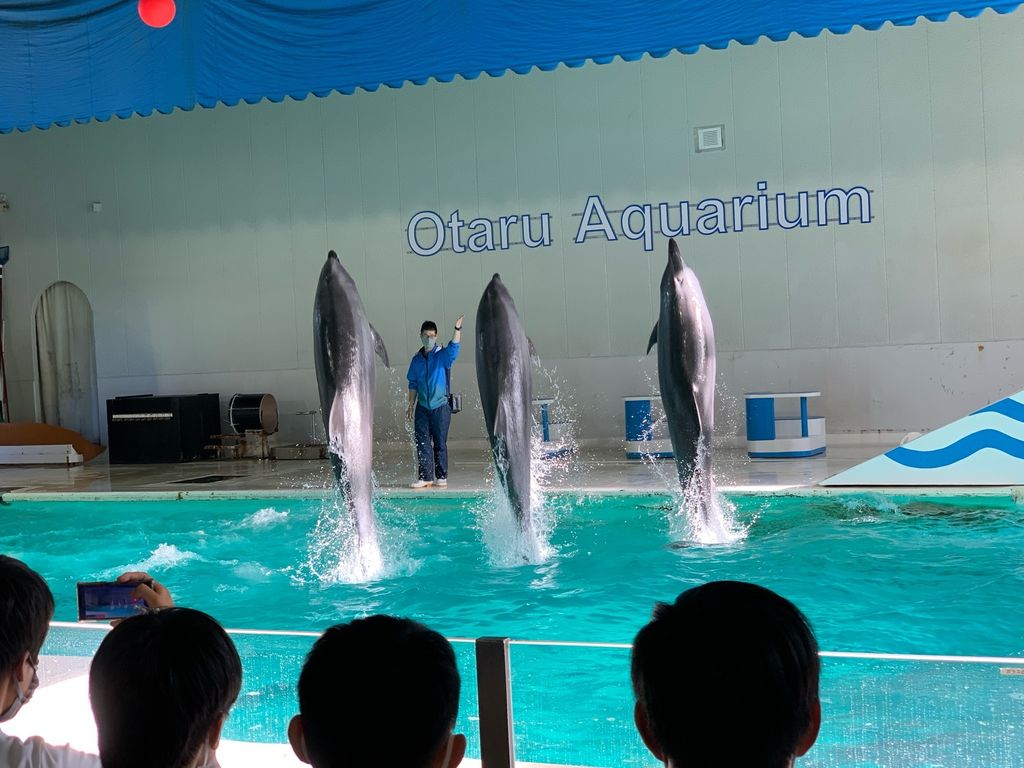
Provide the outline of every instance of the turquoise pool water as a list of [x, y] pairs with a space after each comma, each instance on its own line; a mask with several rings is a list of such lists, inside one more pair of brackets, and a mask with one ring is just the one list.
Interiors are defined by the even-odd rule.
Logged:
[[[388, 574], [368, 584], [327, 583], [316, 575], [330, 559], [311, 534], [326, 504], [307, 499], [140, 502], [16, 502], [2, 509], [0, 551], [25, 559], [46, 576], [57, 598], [57, 619], [73, 620], [75, 581], [111, 578], [124, 569], [145, 568], [170, 587], [179, 603], [207, 610], [229, 627], [315, 630], [371, 612], [411, 615], [450, 636], [504, 635], [528, 640], [630, 642], [657, 600], [669, 600], [686, 587], [712, 579], [743, 579], [769, 586], [795, 601], [808, 615], [825, 650], [968, 655], [1020, 656], [1024, 651], [1024, 508], [1007, 498], [893, 498], [853, 495], [842, 497], [735, 497], [737, 519], [750, 530], [744, 540], [725, 546], [670, 548], [667, 497], [556, 497], [549, 500], [555, 519], [549, 561], [539, 565], [499, 567], [485, 544], [478, 513], [487, 502], [478, 498], [384, 498], [378, 502]], [[826, 729], [808, 765], [1008, 765], [1000, 750], [1024, 755], [1024, 679], [1000, 675], [995, 667], [832, 660], [825, 667]], [[649, 764], [631, 729], [626, 650], [514, 646], [512, 651], [517, 743], [521, 759], [594, 765]], [[309, 638], [238, 637], [246, 662], [245, 692], [233, 715], [229, 737], [283, 742], [285, 722], [294, 709], [294, 681]], [[466, 688], [461, 723], [475, 744], [475, 695], [471, 645], [459, 646]], [[71, 653], [95, 641], [66, 630], [54, 634], [54, 652]], [[908, 748], [902, 762], [872, 762], [871, 753], [882, 748], [891, 760]], [[878, 722], [865, 729], [865, 713]], [[903, 730], [891, 731], [893, 717]]]

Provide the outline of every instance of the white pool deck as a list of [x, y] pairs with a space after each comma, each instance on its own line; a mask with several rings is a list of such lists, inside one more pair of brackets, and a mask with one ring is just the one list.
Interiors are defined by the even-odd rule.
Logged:
[[[69, 468], [58, 466], [0, 466], [0, 497], [3, 501], [61, 499], [96, 499], [245, 497], [320, 496], [334, 481], [327, 461], [244, 460], [206, 461], [172, 464], [110, 465], [105, 453], [87, 465]], [[808, 458], [751, 460], [736, 442], [716, 448], [714, 467], [717, 488], [731, 494], [844, 494], [857, 489], [819, 487], [819, 481], [880, 454], [897, 444], [901, 435], [891, 433], [831, 436], [826, 455]], [[554, 460], [543, 487], [556, 492], [653, 494], [666, 494], [675, 482], [672, 460], [627, 460], [621, 446], [582, 447], [573, 457]], [[492, 473], [489, 452], [483, 443], [469, 442], [450, 446], [448, 489], [430, 488], [414, 492], [407, 487], [415, 475], [415, 459], [410, 448], [379, 447], [374, 456], [374, 474], [381, 492], [393, 495], [465, 495], [487, 491]], [[957, 493], [1023, 496], [1023, 486], [867, 489], [877, 493], [953, 494]], [[197, 482], [199, 478], [212, 475], [226, 476], [215, 482]]]
[[[0, 492], [4, 499], [43, 498], [51, 494], [80, 494], [79, 498], [151, 495], [166, 498], [209, 495], [270, 496], [317, 495], [332, 484], [331, 472], [326, 461], [246, 460], [206, 461], [175, 464], [109, 465], [105, 453], [87, 465], [72, 468], [47, 466], [0, 467]], [[734, 443], [716, 448], [714, 471], [718, 487], [725, 492], [740, 493], [788, 492], [829, 493], [817, 485], [821, 480], [884, 452], [899, 442], [899, 434], [874, 434], [831, 437], [827, 455], [807, 459], [748, 460], [744, 448]], [[582, 447], [573, 457], [551, 461], [553, 468], [543, 485], [553, 491], [663, 493], [671, 486], [674, 474], [672, 460], [628, 461], [620, 446]], [[416, 493], [439, 494], [478, 493], [488, 488], [491, 474], [490, 454], [483, 443], [471, 442], [451, 445], [448, 490], [430, 488]], [[386, 493], [413, 493], [406, 488], [415, 476], [414, 457], [410, 448], [386, 447], [375, 452], [374, 468], [377, 484]], [[222, 474], [228, 478], [211, 483], [195, 482], [197, 477]]]
[[[86, 499], [250, 497], [321, 495], [333, 480], [327, 462], [232, 460], [163, 465], [109, 465], [105, 454], [82, 467], [0, 467], [0, 497], [5, 501], [69, 498]], [[826, 456], [779, 460], [750, 460], [740, 445], [721, 446], [715, 453], [715, 477], [719, 489], [728, 493], [828, 494], [850, 492], [816, 486], [825, 478], [879, 454], [898, 443], [900, 435], [884, 434], [831, 437]], [[86, 752], [96, 751], [96, 733], [87, 696], [87, 659], [44, 657], [41, 667], [41, 685], [34, 698], [13, 721], [4, 724], [4, 732], [21, 737], [40, 735], [53, 744], [67, 743]], [[630, 461], [619, 446], [583, 447], [572, 458], [557, 461], [544, 483], [548, 490], [587, 493], [666, 493], [672, 485], [674, 470], [671, 460]], [[406, 448], [377, 449], [374, 462], [375, 476], [382, 492], [397, 495], [461, 495], [483, 492], [489, 487], [491, 470], [489, 453], [483, 443], [453, 444], [450, 449], [449, 488], [412, 491], [407, 488], [415, 473], [414, 455]], [[217, 756], [224, 767], [302, 766], [286, 744], [256, 744], [223, 740]], [[957, 489], [897, 489], [902, 493], [957, 493], [1012, 495], [1021, 499], [1021, 487]], [[196, 478], [212, 475], [231, 476], [213, 483], [195, 482]], [[481, 762], [467, 758], [462, 764], [474, 768]], [[525, 768], [534, 764], [516, 762]]]

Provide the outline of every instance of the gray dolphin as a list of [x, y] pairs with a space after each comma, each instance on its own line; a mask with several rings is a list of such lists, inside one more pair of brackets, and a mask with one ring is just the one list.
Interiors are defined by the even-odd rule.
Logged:
[[313, 307], [314, 357], [323, 420], [336, 482], [361, 540], [375, 539], [375, 521], [371, 503], [372, 489], [372, 458], [375, 390], [375, 351], [389, 365], [387, 353], [381, 338], [369, 322], [354, 282], [342, 265], [335, 252], [331, 250], [320, 274]]
[[697, 276], [684, 262], [674, 239], [670, 239], [667, 264], [660, 284], [660, 315], [650, 337], [647, 352], [657, 343], [658, 374], [661, 397], [669, 429], [679, 481], [684, 491], [693, 492], [703, 514], [707, 512], [711, 492], [712, 438], [714, 427], [714, 408], [716, 373], [716, 353], [712, 322]]
[[530, 530], [532, 395], [531, 346], [521, 323], [512, 298], [496, 273], [487, 286], [478, 305], [476, 320], [476, 372], [482, 407], [498, 480], [506, 493], [521, 529], [525, 532]]

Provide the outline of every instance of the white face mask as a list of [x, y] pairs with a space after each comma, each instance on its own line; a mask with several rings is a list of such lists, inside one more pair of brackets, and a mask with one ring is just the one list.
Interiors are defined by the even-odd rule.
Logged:
[[32, 668], [33, 672], [27, 691], [23, 691], [19, 680], [15, 677], [15, 691], [16, 695], [14, 700], [8, 708], [2, 713], [0, 713], [0, 722], [6, 722], [14, 718], [18, 713], [24, 704], [30, 700], [34, 692], [38, 687], [39, 681], [36, 664], [29, 657], [28, 662]]
[[424, 348], [427, 352], [432, 350], [436, 344], [436, 337], [431, 337], [424, 334], [421, 337], [421, 341]]

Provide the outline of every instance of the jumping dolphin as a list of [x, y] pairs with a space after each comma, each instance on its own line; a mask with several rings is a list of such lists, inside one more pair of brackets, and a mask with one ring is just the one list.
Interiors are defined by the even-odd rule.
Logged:
[[669, 429], [680, 484], [706, 515], [711, 495], [711, 442], [714, 426], [714, 408], [716, 373], [716, 353], [712, 322], [697, 276], [684, 262], [674, 239], [670, 239], [667, 264], [660, 284], [660, 316], [650, 336], [647, 352], [657, 343], [658, 374], [661, 397]]
[[375, 522], [371, 503], [373, 434], [375, 387], [375, 351], [389, 365], [387, 353], [381, 338], [368, 321], [354, 282], [339, 260], [335, 251], [331, 250], [320, 274], [313, 310], [314, 358], [323, 420], [337, 486], [352, 517], [360, 540], [375, 539]]
[[532, 414], [532, 382], [530, 345], [521, 323], [512, 298], [498, 275], [494, 274], [479, 303], [476, 319], [476, 373], [486, 427], [493, 455], [497, 477], [509, 500], [521, 530], [525, 532], [531, 530], [530, 507], [531, 481], [530, 475]]

